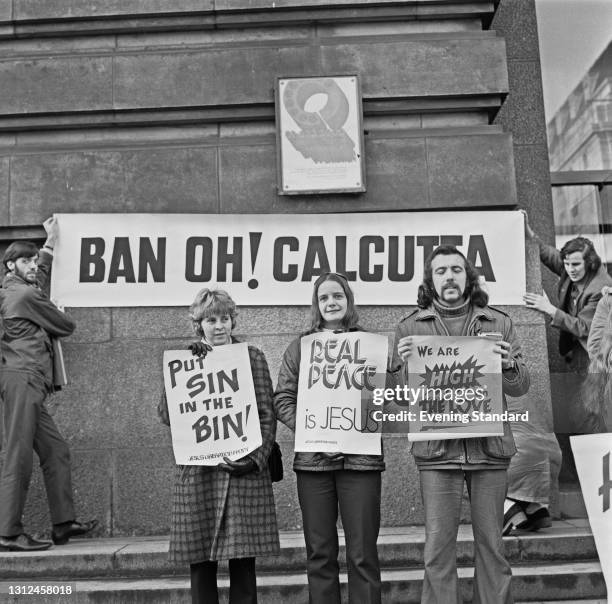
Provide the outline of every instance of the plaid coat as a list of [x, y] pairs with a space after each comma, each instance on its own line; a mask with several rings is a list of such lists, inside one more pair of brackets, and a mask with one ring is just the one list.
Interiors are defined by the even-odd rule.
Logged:
[[279, 540], [272, 486], [267, 464], [269, 453], [275, 438], [276, 422], [272, 406], [272, 385], [265, 356], [258, 348], [249, 345], [248, 349], [261, 428], [262, 445], [249, 455], [257, 465], [259, 471], [236, 477], [214, 467], [198, 466], [177, 466], [172, 507], [169, 560], [176, 564], [188, 564], [211, 560], [221, 560], [275, 554], [279, 554]]

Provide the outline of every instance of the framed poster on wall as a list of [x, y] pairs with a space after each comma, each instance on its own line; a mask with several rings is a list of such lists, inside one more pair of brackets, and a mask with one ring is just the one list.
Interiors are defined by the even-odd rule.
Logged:
[[362, 107], [359, 79], [357, 75], [292, 78], [278, 78], [276, 89], [276, 120], [278, 183], [279, 195], [353, 192], [366, 191], [363, 146]]

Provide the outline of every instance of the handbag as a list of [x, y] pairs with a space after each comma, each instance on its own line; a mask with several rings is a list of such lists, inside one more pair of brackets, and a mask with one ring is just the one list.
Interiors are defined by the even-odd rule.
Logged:
[[271, 479], [272, 482], [280, 482], [283, 478], [283, 470], [282, 455], [281, 450], [279, 445], [275, 440], [271, 448], [270, 454], [268, 458], [268, 466]]

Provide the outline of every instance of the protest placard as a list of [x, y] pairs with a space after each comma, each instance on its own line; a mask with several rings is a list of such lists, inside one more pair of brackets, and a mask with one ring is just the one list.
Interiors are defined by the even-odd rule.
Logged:
[[502, 391], [501, 356], [494, 352], [495, 341], [482, 337], [413, 336], [413, 351], [404, 367], [404, 387], [398, 392], [394, 402], [385, 406], [383, 411], [389, 414], [403, 410], [405, 421], [403, 425], [399, 422], [389, 424], [384, 414], [379, 414], [385, 423], [384, 432], [402, 431], [407, 432], [410, 441], [451, 439], [503, 435], [503, 421], [508, 418], [503, 414]]
[[384, 387], [389, 342], [385, 336], [362, 332], [337, 333], [318, 332], [302, 338], [295, 438], [295, 450], [310, 452], [334, 452], [377, 455], [381, 454], [380, 424], [371, 421], [369, 413], [374, 389]]
[[165, 351], [163, 357], [163, 374], [172, 434], [172, 441], [176, 463], [180, 465], [216, 465], [222, 462], [224, 457], [234, 460], [244, 457], [262, 444], [258, 411], [251, 370], [247, 343], [241, 343], [216, 347], [204, 358], [193, 356], [190, 351], [178, 350]]
[[83, 307], [118, 306], [181, 306], [203, 287], [229, 288], [236, 299], [247, 299], [250, 305], [303, 305], [311, 296], [313, 281], [324, 272], [333, 271], [344, 274], [359, 296], [360, 305], [401, 305], [416, 299], [418, 286], [422, 280], [424, 259], [439, 244], [455, 244], [485, 279], [492, 302], [498, 304], [523, 304], [525, 273], [524, 218], [519, 212], [460, 211], [439, 213], [411, 212], [288, 215], [184, 214], [57, 214], [60, 236], [56, 245], [51, 287], [52, 297], [65, 306]]
[[612, 604], [612, 457], [612, 433], [603, 433], [574, 436], [570, 436], [570, 440], [582, 492], [598, 554], [608, 593], [608, 603]]

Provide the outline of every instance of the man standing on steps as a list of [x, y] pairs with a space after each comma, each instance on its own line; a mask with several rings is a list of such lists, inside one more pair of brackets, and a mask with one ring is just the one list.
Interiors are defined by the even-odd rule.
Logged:
[[[425, 571], [421, 604], [449, 604], [462, 601], [459, 591], [456, 562], [456, 547], [464, 480], [467, 484], [475, 544], [474, 604], [512, 604], [511, 569], [505, 558], [502, 531], [507, 483], [507, 467], [516, 450], [508, 422], [504, 422], [504, 436], [413, 442], [412, 450], [419, 472], [425, 517], [426, 538], [424, 556]], [[419, 308], [408, 315], [399, 323], [396, 334], [392, 369], [397, 373], [414, 352], [413, 336], [475, 336], [489, 334], [497, 339], [494, 352], [501, 354], [503, 405], [507, 410], [505, 395], [518, 396], [525, 394], [529, 387], [529, 376], [511, 320], [505, 313], [488, 306], [488, 294], [480, 288], [476, 270], [454, 246], [442, 245], [435, 249], [425, 263], [424, 278], [419, 290], [417, 303]]]
[[48, 236], [40, 253], [35, 243], [14, 241], [5, 252], [3, 262], [7, 272], [0, 290], [0, 318], [3, 324], [0, 339], [0, 397], [2, 404], [4, 428], [4, 461], [0, 477], [0, 551], [32, 551], [49, 549], [51, 542], [34, 539], [23, 531], [22, 516], [31, 476], [34, 450], [39, 457], [53, 525], [52, 538], [56, 545], [66, 543], [71, 536], [86, 534], [98, 524], [96, 520], [83, 523], [76, 522], [73, 503], [69, 447], [59, 432], [45, 405], [46, 397], [58, 387], [58, 376], [56, 370], [57, 338], [69, 336], [74, 330], [75, 323], [47, 297], [53, 252], [58, 229], [55, 217], [43, 223]]
[[583, 237], [576, 237], [566, 242], [560, 250], [543, 242], [530, 226], [526, 212], [522, 211], [525, 217], [525, 232], [528, 239], [538, 244], [541, 262], [559, 277], [557, 288], [558, 307], [551, 303], [545, 293], [527, 292], [524, 297], [525, 305], [550, 318], [550, 326], [559, 329], [559, 352], [564, 360], [562, 371], [551, 375], [551, 386], [553, 397], [553, 414], [555, 433], [562, 450], [563, 460], [560, 476], [560, 482], [577, 482], [577, 475], [569, 439], [572, 434], [586, 434], [600, 432], [605, 429], [602, 417], [585, 407], [583, 384], [589, 372], [588, 336], [603, 287], [612, 285], [612, 280], [595, 249], [592, 241]]

